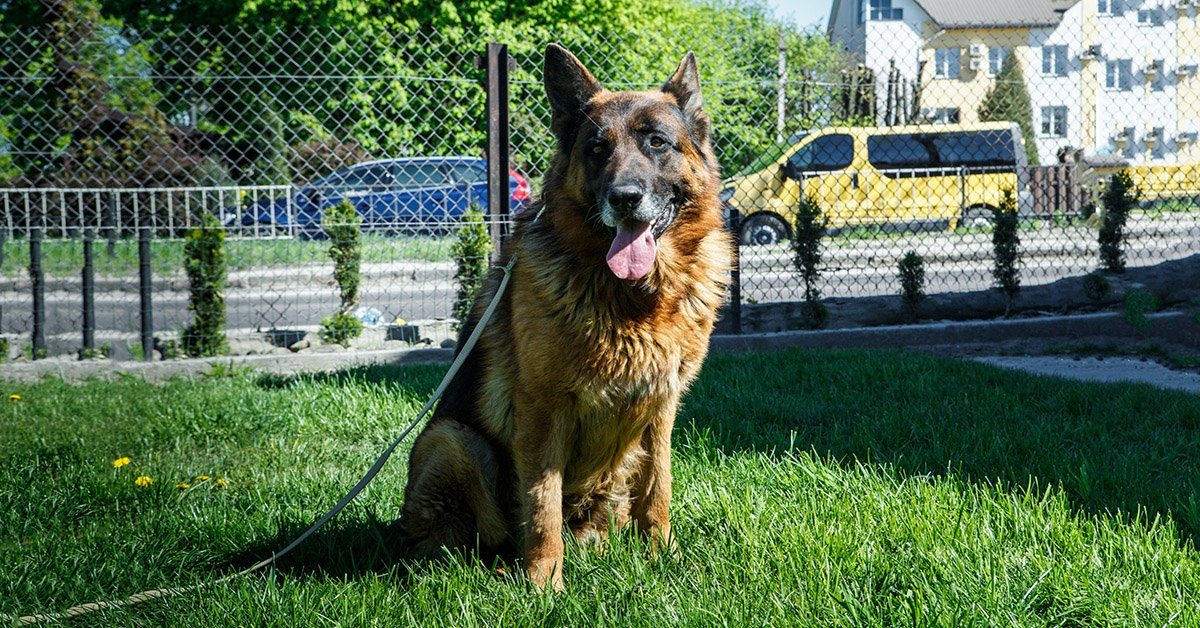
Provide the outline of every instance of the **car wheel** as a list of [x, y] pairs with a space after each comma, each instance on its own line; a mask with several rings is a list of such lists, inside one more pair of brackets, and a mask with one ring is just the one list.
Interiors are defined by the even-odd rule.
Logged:
[[756, 213], [746, 218], [741, 226], [740, 239], [742, 244], [752, 246], [776, 244], [787, 239], [787, 228], [783, 220], [773, 215], [761, 213]]
[[994, 216], [993, 209], [988, 206], [973, 206], [964, 210], [960, 223], [960, 227], [967, 228], [984, 228], [992, 225], [994, 221]]

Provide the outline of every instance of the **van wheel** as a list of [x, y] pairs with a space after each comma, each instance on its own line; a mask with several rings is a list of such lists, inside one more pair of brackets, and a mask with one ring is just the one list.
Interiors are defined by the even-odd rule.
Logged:
[[991, 226], [994, 221], [994, 216], [993, 209], [988, 206], [973, 206], [964, 210], [960, 223], [960, 227], [969, 228], [981, 228]]
[[775, 244], [787, 240], [787, 228], [784, 222], [779, 218], [770, 214], [756, 213], [745, 219], [740, 232], [740, 239], [742, 244], [751, 246]]

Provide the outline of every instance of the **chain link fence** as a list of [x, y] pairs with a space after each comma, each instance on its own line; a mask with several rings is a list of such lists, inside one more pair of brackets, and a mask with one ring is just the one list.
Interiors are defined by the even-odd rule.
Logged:
[[[172, 29], [149, 32], [78, 23], [64, 30], [0, 32], [0, 330], [16, 352], [42, 333], [53, 353], [72, 353], [87, 325], [119, 356], [141, 354], [146, 275], [156, 337], [173, 338], [190, 323], [185, 236], [213, 218], [225, 232], [226, 314], [231, 337], [256, 337], [272, 330], [311, 332], [342, 307], [322, 218], [329, 207], [348, 202], [361, 218], [360, 315], [379, 325], [450, 318], [456, 297], [455, 237], [468, 210], [487, 207], [485, 74], [477, 61], [488, 40], [510, 44], [510, 215], [532, 205], [554, 148], [540, 68], [545, 42], [561, 41], [611, 89], [652, 89], [662, 84], [687, 49], [698, 54], [715, 149], [726, 179], [722, 196], [739, 239], [742, 303], [797, 302], [805, 293], [793, 240], [804, 198], [816, 206], [824, 229], [817, 282], [821, 296], [835, 298], [899, 294], [897, 263], [910, 250], [923, 256], [926, 294], [981, 291], [993, 288], [993, 222], [1005, 190], [1011, 190], [1019, 222], [1021, 283], [1033, 286], [1097, 269], [1102, 185], [1113, 172], [1129, 170], [1144, 199], [1127, 217], [1124, 246], [1129, 267], [1147, 266], [1200, 253], [1200, 166], [1192, 165], [1185, 126], [1082, 143], [1079, 116], [1057, 108], [1081, 100], [1078, 86], [1040, 69], [1042, 46], [984, 47], [947, 40], [895, 51], [887, 61], [839, 49], [825, 34], [783, 29], [718, 33], [684, 42], [655, 32], [602, 38], [581, 30], [554, 34], [524, 31], [344, 34], [326, 30]], [[236, 345], [235, 352], [279, 350], [304, 336], [283, 334], [284, 342]], [[1152, 116], [1146, 103], [1124, 99], [1129, 119]], [[1181, 104], [1186, 76], [1165, 68]]]

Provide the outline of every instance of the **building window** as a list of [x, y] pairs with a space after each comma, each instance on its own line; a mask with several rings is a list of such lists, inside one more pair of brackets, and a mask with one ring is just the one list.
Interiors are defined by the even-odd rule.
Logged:
[[893, 8], [892, 4], [892, 0], [869, 0], [870, 4], [870, 19], [874, 21], [898, 21], [903, 19], [903, 8]]
[[1068, 72], [1068, 49], [1066, 45], [1054, 45], [1050, 46], [1042, 46], [1042, 75], [1066, 76]]
[[935, 69], [934, 74], [935, 78], [959, 79], [961, 71], [961, 49], [957, 48], [939, 48], [935, 50]]
[[1041, 135], [1047, 137], [1066, 137], [1067, 131], [1067, 106], [1049, 106], [1041, 108]]
[[925, 115], [928, 121], [934, 124], [956, 124], [960, 122], [960, 109], [956, 107], [947, 107], [943, 108], [932, 108], [926, 110]]
[[1128, 91], [1132, 89], [1132, 60], [1128, 59], [1114, 59], [1106, 62], [1106, 88], [1111, 90]]
[[1001, 47], [990, 47], [988, 50], [988, 74], [992, 77], [998, 76], [1003, 67], [1005, 61], [1012, 50], [1011, 48]]
[[1162, 13], [1158, 8], [1145, 8], [1137, 10], [1137, 21], [1140, 26], [1158, 26], [1163, 24]]
[[1098, 0], [1098, 14], [1103, 15], [1108, 15], [1110, 16], [1119, 14], [1119, 0]]

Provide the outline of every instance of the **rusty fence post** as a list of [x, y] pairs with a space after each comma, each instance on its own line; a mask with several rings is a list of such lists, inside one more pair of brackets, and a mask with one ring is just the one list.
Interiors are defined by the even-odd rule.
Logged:
[[509, 71], [510, 61], [506, 45], [492, 42], [487, 44], [485, 60], [486, 68], [487, 120], [487, 161], [488, 195], [487, 221], [492, 242], [492, 263], [499, 262], [500, 244], [507, 232], [506, 224], [510, 211], [509, 139]]

